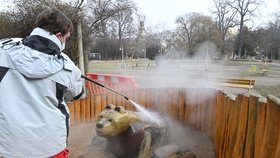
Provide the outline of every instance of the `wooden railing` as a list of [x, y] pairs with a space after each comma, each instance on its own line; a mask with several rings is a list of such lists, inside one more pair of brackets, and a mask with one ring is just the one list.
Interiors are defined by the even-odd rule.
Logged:
[[[266, 98], [256, 95], [242, 94], [236, 96], [225, 92], [207, 89], [164, 88], [166, 89], [143, 89], [125, 92], [130, 99], [151, 110], [168, 115], [182, 123], [207, 132], [209, 136], [213, 141], [215, 154], [217, 158], [280, 158], [280, 99], [270, 95]], [[71, 126], [75, 126], [84, 123], [89, 123], [93, 121], [102, 109], [108, 104], [112, 104], [124, 106], [127, 110], [136, 110], [131, 103], [122, 97], [111, 93], [97, 95], [76, 101], [68, 104], [71, 115]]]

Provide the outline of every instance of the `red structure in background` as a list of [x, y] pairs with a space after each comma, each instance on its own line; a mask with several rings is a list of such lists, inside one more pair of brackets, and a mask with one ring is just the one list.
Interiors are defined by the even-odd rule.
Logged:
[[[110, 74], [89, 73], [86, 73], [86, 76], [89, 78], [94, 80], [99, 83], [104, 85], [105, 86], [115, 90], [121, 92], [131, 89], [138, 88], [138, 86], [133, 76], [116, 75]], [[94, 94], [102, 94], [107, 93], [108, 90], [107, 89], [88, 81], [86, 81], [86, 86], [89, 91], [91, 97]]]

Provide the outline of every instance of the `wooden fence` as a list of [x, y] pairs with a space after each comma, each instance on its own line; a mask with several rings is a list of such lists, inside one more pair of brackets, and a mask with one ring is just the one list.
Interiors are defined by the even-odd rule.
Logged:
[[[217, 158], [280, 158], [280, 99], [271, 95], [266, 98], [252, 94], [240, 94], [236, 96], [232, 94], [221, 91], [206, 89], [165, 88], [160, 89], [142, 89], [125, 92], [130, 99], [151, 110], [168, 115], [182, 123], [207, 132], [209, 136], [213, 141], [214, 149]], [[116, 94], [108, 93], [109, 94], [96, 95], [70, 103], [68, 103], [71, 119], [71, 126], [75, 126], [84, 123], [89, 123], [94, 121], [99, 113], [107, 104], [111, 104], [123, 106], [127, 109], [134, 111], [135, 109], [133, 105], [122, 97]]]

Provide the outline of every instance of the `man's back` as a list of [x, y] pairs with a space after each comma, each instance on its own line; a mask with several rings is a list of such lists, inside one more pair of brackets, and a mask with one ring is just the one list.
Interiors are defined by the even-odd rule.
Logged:
[[[11, 157], [50, 157], [58, 153], [66, 148], [66, 142], [69, 125], [69, 116], [68, 109], [65, 103], [63, 94], [67, 91], [75, 97], [78, 97], [82, 90], [81, 72], [66, 55], [62, 53], [50, 55], [29, 47], [27, 40], [22, 43], [17, 43], [9, 42], [0, 49], [0, 136], [0, 155]], [[51, 49], [50, 45], [43, 45], [47, 49]]]

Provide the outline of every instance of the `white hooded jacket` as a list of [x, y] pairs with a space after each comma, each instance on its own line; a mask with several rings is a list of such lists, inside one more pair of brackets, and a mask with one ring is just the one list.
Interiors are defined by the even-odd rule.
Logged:
[[74, 99], [79, 98], [83, 92], [83, 84], [80, 70], [74, 64], [68, 56], [61, 52], [62, 45], [56, 36], [40, 28], [35, 28], [31, 35], [21, 41], [17, 41], [14, 39], [1, 41], [0, 48], [0, 156], [9, 157], [39, 158], [46, 157], [51, 157], [65, 149], [66, 145], [69, 126], [69, 111], [64, 100], [64, 93], [71, 94]]

